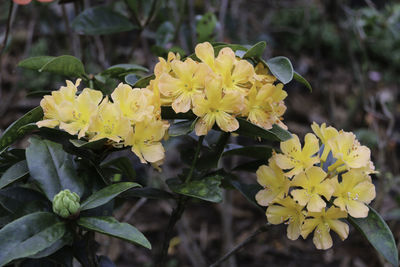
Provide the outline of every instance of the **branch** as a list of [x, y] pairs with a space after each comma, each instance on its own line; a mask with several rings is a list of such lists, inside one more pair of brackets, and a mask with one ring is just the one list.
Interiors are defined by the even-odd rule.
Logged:
[[218, 266], [238, 251], [249, 243], [259, 234], [267, 231], [269, 224], [267, 224], [262, 226], [242, 242], [235, 246], [232, 250], [227, 253], [221, 258], [209, 266], [210, 267], [216, 267]]

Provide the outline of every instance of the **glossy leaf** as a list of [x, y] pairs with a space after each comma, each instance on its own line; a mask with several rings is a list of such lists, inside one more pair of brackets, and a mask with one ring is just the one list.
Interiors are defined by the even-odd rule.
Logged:
[[102, 139], [101, 139], [93, 141], [87, 141], [76, 139], [71, 139], [70, 141], [75, 147], [80, 148], [96, 150], [100, 150], [104, 147], [108, 140], [109, 139], [104, 138]]
[[95, 6], [97, 7], [87, 8], [75, 18], [72, 23], [72, 27], [74, 31], [80, 34], [91, 35], [97, 35], [110, 34], [129, 31], [135, 29], [135, 25], [130, 22], [127, 18], [120, 14], [107, 7], [103, 6]]
[[237, 189], [246, 199], [247, 200], [255, 206], [260, 209], [262, 209], [257, 203], [255, 199], [255, 195], [258, 194], [256, 193], [262, 189], [262, 188], [260, 185], [256, 184], [247, 184], [240, 182], [236, 180], [231, 180], [231, 185]]
[[259, 42], [254, 45], [244, 54], [242, 58], [246, 59], [247, 58], [257, 58], [262, 57], [264, 51], [266, 47], [266, 42], [264, 41], [260, 41], [262, 42]]
[[118, 157], [101, 165], [101, 167], [107, 167], [111, 166], [115, 167], [119, 170], [126, 176], [128, 180], [132, 180], [136, 178], [136, 174], [135, 170], [131, 161], [128, 157]]
[[133, 187], [140, 187], [140, 185], [136, 183], [130, 182], [121, 182], [123, 183], [118, 183], [110, 185], [96, 192], [87, 198], [86, 200], [81, 203], [81, 210], [85, 210], [95, 208], [107, 203], [108, 202], [123, 192]]
[[166, 191], [160, 189], [148, 187], [143, 187], [145, 188], [133, 188], [126, 191], [120, 195], [123, 198], [140, 198], [159, 199], [173, 199], [174, 195]]
[[13, 165], [1, 176], [0, 181], [0, 189], [4, 188], [5, 187], [18, 180], [23, 178], [29, 174], [29, 171], [27, 166], [27, 162], [25, 160], [17, 163]]
[[223, 156], [229, 156], [238, 155], [257, 159], [261, 159], [267, 161], [270, 157], [272, 154], [272, 148], [268, 146], [244, 146], [246, 147], [241, 147], [227, 150], [226, 149], [222, 155]]
[[102, 72], [102, 75], [117, 76], [119, 76], [128, 73], [139, 71], [147, 72], [150, 71], [146, 68], [142, 66], [135, 64], [118, 64], [110, 67], [106, 70]]
[[235, 132], [240, 135], [252, 137], [257, 138], [261, 138], [273, 141], [285, 141], [291, 138], [292, 138], [291, 133], [275, 124], [273, 126], [271, 129], [267, 130], [252, 123], [243, 118], [236, 118], [239, 122], [239, 129]]
[[264, 158], [263, 160], [256, 160], [248, 162], [242, 163], [232, 169], [234, 171], [244, 171], [251, 172], [255, 173], [260, 166], [264, 164], [267, 164], [267, 162]]
[[0, 205], [6, 209], [11, 213], [18, 215], [25, 214], [28, 212], [40, 211], [44, 211], [48, 208], [50, 208], [48, 200], [46, 200], [45, 196], [37, 191], [31, 189], [20, 187], [9, 187], [0, 190]]
[[386, 223], [381, 217], [373, 208], [369, 207], [369, 215], [365, 218], [356, 218], [348, 217], [348, 221], [359, 231], [365, 236], [372, 246], [394, 266], [399, 266], [398, 257], [398, 252], [395, 240], [392, 233], [390, 229]]
[[188, 134], [194, 130], [195, 122], [197, 121], [193, 120], [190, 120], [186, 121], [180, 121], [173, 124], [172, 123], [168, 130], [168, 135], [173, 137], [175, 136], [179, 136]]
[[[201, 170], [207, 170], [215, 168], [217, 168], [221, 157], [225, 147], [229, 139], [230, 135], [230, 133], [222, 132], [222, 130], [219, 134], [218, 141], [217, 139], [216, 143], [211, 146], [211, 151], [204, 152], [200, 157], [196, 165], [196, 169]], [[206, 139], [209, 135], [211, 138], [211, 134], [206, 135]]]
[[36, 122], [42, 119], [43, 117], [43, 111], [41, 107], [40, 106], [35, 108], [30, 111], [13, 123], [5, 130], [0, 138], [0, 150], [2, 150], [13, 143], [20, 138], [25, 135], [26, 131], [19, 131], [20, 128], [28, 124]]
[[131, 225], [126, 223], [122, 223], [118, 222], [115, 218], [111, 217], [102, 216], [100, 217], [82, 217], [78, 219], [77, 224], [87, 229], [101, 233], [121, 239], [130, 242], [134, 244], [140, 245], [146, 248], [151, 249], [151, 244], [141, 232]]
[[176, 178], [167, 180], [167, 183], [169, 187], [173, 192], [184, 195], [208, 201], [217, 203], [222, 201], [222, 191], [220, 187], [222, 177], [217, 175], [216, 176], [212, 176], [204, 178], [200, 180], [194, 180], [187, 183], [180, 183], [180, 180]]
[[135, 74], [129, 73], [131, 74], [126, 75], [124, 78], [125, 82], [130, 85], [133, 86], [134, 86], [139, 79], [137, 75]]
[[153, 74], [148, 76], [147, 76], [140, 79], [132, 86], [135, 88], [144, 88], [149, 85], [150, 81], [154, 79], [155, 79], [155, 75]]
[[310, 84], [305, 78], [295, 71], [293, 72], [294, 74], [293, 78], [297, 81], [301, 83], [307, 87], [310, 91], [311, 92], [312, 92], [312, 88]]
[[66, 76], [71, 77], [83, 77], [85, 73], [84, 67], [81, 61], [73, 56], [67, 55], [61, 55], [63, 56], [56, 57], [42, 56], [36, 57], [32, 57], [19, 62], [18, 66], [29, 69], [36, 70], [40, 72], [48, 72]]
[[267, 60], [266, 64], [273, 75], [280, 81], [285, 84], [289, 83], [293, 78], [294, 72], [293, 67], [289, 59], [285, 57], [281, 56], [278, 56]]
[[78, 194], [80, 196], [82, 196], [84, 188], [83, 181], [77, 174], [74, 164], [73, 157], [72, 155], [65, 152], [60, 144], [52, 142], [48, 140], [43, 140], [33, 136], [30, 140], [30, 145], [26, 150], [26, 157], [31, 177], [36, 182], [47, 197], [51, 202], [56, 194], [61, 191], [67, 189]]
[[189, 111], [185, 113], [175, 113], [175, 111], [169, 106], [162, 106], [161, 109], [161, 116], [162, 118], [167, 120], [172, 119], [196, 119], [196, 115], [194, 115], [192, 111]]
[[72, 244], [73, 240], [73, 236], [71, 232], [70, 231], [66, 231], [63, 236], [59, 239], [53, 244], [49, 247], [31, 256], [28, 257], [31, 258], [41, 258], [46, 257], [55, 253], [59, 250], [65, 246], [70, 245]]
[[27, 215], [12, 222], [0, 230], [0, 266], [2, 266], [12, 261], [12, 260], [31, 256], [51, 246], [64, 236], [66, 229], [64, 222], [60, 222], [55, 214], [44, 212], [38, 212]]

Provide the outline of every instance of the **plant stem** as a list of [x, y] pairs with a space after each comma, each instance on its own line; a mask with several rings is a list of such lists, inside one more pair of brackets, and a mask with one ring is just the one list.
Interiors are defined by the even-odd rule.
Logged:
[[227, 253], [221, 258], [209, 266], [210, 267], [215, 267], [221, 264], [222, 263], [238, 251], [245, 246], [251, 241], [259, 234], [267, 231], [269, 224], [267, 224], [262, 226], [258, 229], [242, 242], [235, 246], [232, 250]]
[[[165, 232], [164, 240], [162, 245], [161, 250], [155, 265], [161, 267], [166, 265], [166, 260], [170, 241], [173, 235], [173, 229], [178, 221], [181, 217], [184, 211], [186, 204], [189, 199], [187, 196], [180, 195], [177, 202], [177, 207], [173, 211], [169, 220], [167, 228]], [[198, 141], [197, 147], [195, 153], [194, 158], [192, 162], [190, 170], [185, 180], [185, 183], [189, 182], [193, 176], [194, 170], [199, 156], [203, 141], [204, 137], [205, 136], [201, 136]]]

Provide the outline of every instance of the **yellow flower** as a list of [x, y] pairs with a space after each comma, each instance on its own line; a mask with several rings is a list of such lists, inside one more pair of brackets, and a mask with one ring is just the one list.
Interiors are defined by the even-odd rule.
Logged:
[[67, 123], [73, 121], [73, 104], [75, 100], [77, 89], [82, 79], [77, 79], [75, 84], [70, 81], [66, 80], [67, 86], [62, 86], [59, 90], [53, 91], [51, 95], [47, 95], [41, 100], [40, 104], [42, 108], [44, 113], [44, 117], [42, 121], [37, 122], [38, 127], [50, 127], [52, 128], [58, 126], [62, 121]]
[[288, 96], [286, 92], [282, 90], [283, 84], [274, 85], [272, 84], [266, 84], [258, 90], [254, 85], [250, 90], [246, 98], [246, 107], [242, 114], [243, 116], [247, 116], [250, 121], [255, 124], [266, 129], [271, 129], [273, 124], [282, 124], [280, 118], [286, 110], [286, 106], [284, 105], [282, 100]]
[[239, 124], [234, 115], [241, 111], [243, 103], [243, 99], [241, 95], [235, 92], [231, 92], [224, 94], [221, 85], [221, 80], [217, 77], [207, 76], [205, 83], [205, 96], [197, 96], [194, 100], [194, 106], [193, 111], [199, 118], [195, 126], [195, 131], [198, 136], [202, 135], [206, 135], [216, 122], [221, 129], [226, 132], [231, 132], [237, 130], [239, 126]]
[[317, 249], [329, 249], [332, 245], [332, 239], [330, 235], [330, 229], [336, 232], [342, 240], [346, 239], [349, 233], [349, 226], [345, 223], [338, 219], [347, 218], [347, 212], [342, 211], [338, 208], [331, 206], [327, 211], [323, 210], [320, 212], [308, 212], [307, 216], [313, 217], [305, 220], [302, 229], [301, 234], [304, 239], [315, 229], [314, 233], [313, 242]]
[[101, 101], [104, 95], [99, 91], [87, 88], [85, 88], [82, 92], [76, 99], [73, 104], [74, 108], [72, 112], [73, 116], [72, 121], [68, 123], [61, 122], [60, 127], [62, 129], [73, 135], [78, 133], [78, 138], [84, 137], [88, 130], [91, 120], [97, 113], [98, 106]]
[[93, 135], [90, 141], [100, 140], [98, 139], [107, 138], [118, 143], [126, 136], [127, 136], [131, 127], [129, 120], [122, 115], [121, 111], [117, 105], [113, 103], [109, 102], [108, 98], [106, 97], [99, 106], [97, 115], [93, 117], [93, 118], [89, 127], [89, 132]]
[[195, 96], [203, 93], [205, 76], [209, 72], [209, 68], [205, 64], [197, 63], [189, 58], [185, 62], [174, 60], [171, 64], [172, 70], [176, 77], [176, 79], [170, 75], [165, 73], [161, 75], [158, 84], [159, 90], [164, 96], [173, 98], [172, 107], [176, 113], [182, 112], [185, 113], [191, 109], [193, 100]]
[[265, 67], [263, 63], [259, 62], [256, 66], [255, 68], [255, 72], [254, 79], [258, 82], [262, 83], [263, 84], [268, 83], [273, 84], [276, 80], [276, 78], [271, 74], [270, 73], [267, 67]]
[[343, 211], [347, 211], [352, 217], [359, 218], [363, 218], [368, 216], [369, 208], [364, 204], [369, 204], [375, 197], [375, 186], [371, 182], [369, 176], [364, 174], [358, 170], [354, 169], [347, 172], [342, 175], [342, 180], [340, 183], [336, 182], [335, 187], [335, 191], [333, 194], [336, 198], [333, 203], [337, 206]]
[[321, 141], [324, 145], [324, 150], [322, 156], [321, 154], [321, 159], [322, 161], [326, 161], [328, 155], [331, 150], [330, 146], [328, 142], [331, 139], [339, 135], [339, 132], [334, 128], [332, 126], [326, 127], [326, 124], [324, 123], [320, 125], [319, 127], [317, 123], [313, 122], [311, 126], [312, 129], [315, 134], [319, 137]]
[[303, 207], [297, 203], [290, 197], [286, 197], [286, 198], [278, 200], [272, 205], [267, 208], [266, 215], [269, 223], [274, 224], [279, 224], [287, 222], [288, 226], [287, 231], [287, 237], [292, 240], [297, 240], [301, 233], [301, 227], [304, 221], [305, 217], [303, 213]]
[[360, 168], [365, 167], [369, 165], [370, 159], [370, 152], [369, 148], [365, 146], [361, 146], [353, 133], [345, 132], [340, 132], [338, 135], [328, 140], [328, 143], [331, 149], [333, 156], [337, 161], [329, 167], [328, 170], [331, 171], [336, 169], [337, 173], [352, 168]]
[[175, 60], [180, 60], [180, 56], [177, 52], [177, 54], [172, 53], [174, 52], [170, 52], [169, 51], [167, 60], [161, 57], [159, 57], [159, 62], [155, 65], [154, 69], [154, 73], [156, 77], [159, 77], [161, 74], [166, 73], [170, 73], [172, 69], [171, 66], [171, 62]]
[[288, 193], [289, 188], [290, 184], [290, 180], [285, 176], [283, 172], [276, 164], [272, 157], [269, 161], [269, 166], [263, 165], [259, 167], [256, 173], [257, 177], [257, 181], [264, 189], [258, 192], [255, 197], [259, 205], [263, 206], [267, 206], [271, 203], [278, 199], [284, 198]]
[[147, 119], [151, 119], [154, 115], [154, 107], [151, 102], [150, 96], [146, 95], [146, 89], [137, 89], [139, 88], [132, 89], [132, 87], [126, 84], [120, 83], [111, 95], [113, 102], [118, 105], [121, 111], [122, 115], [129, 119], [133, 123], [141, 121]]
[[316, 163], [319, 163], [319, 158], [316, 154], [319, 150], [319, 146], [318, 139], [313, 134], [309, 133], [305, 137], [305, 143], [303, 149], [301, 149], [301, 145], [298, 137], [294, 133], [292, 138], [284, 142], [281, 142], [280, 147], [283, 154], [276, 154], [275, 156], [276, 162], [279, 167], [283, 169], [292, 169], [284, 175], [290, 177], [308, 169]]
[[169, 126], [168, 122], [163, 121], [159, 120], [146, 120], [135, 124], [134, 128], [130, 130], [124, 144], [126, 146], [132, 146], [132, 150], [139, 158], [142, 163], [150, 162], [151, 163], [156, 163], [160, 164], [164, 158], [164, 149], [160, 141], [164, 137], [165, 133]]
[[307, 205], [307, 210], [313, 212], [319, 212], [326, 207], [326, 202], [320, 197], [323, 196], [329, 201], [334, 191], [334, 186], [331, 179], [324, 179], [328, 176], [321, 168], [313, 166], [305, 171], [295, 176], [292, 181], [292, 186], [298, 186], [304, 189], [296, 189], [290, 192], [293, 197], [299, 204], [304, 206]]
[[206, 42], [196, 45], [195, 49], [195, 53], [197, 57], [198, 58], [204, 63], [209, 66], [212, 70], [215, 70], [215, 57], [214, 50], [212, 46], [209, 42]]

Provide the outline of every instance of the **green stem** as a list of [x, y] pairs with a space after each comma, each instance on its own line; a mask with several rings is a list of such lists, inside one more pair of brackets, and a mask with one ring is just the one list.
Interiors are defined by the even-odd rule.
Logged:
[[[161, 267], [166, 265], [166, 260], [170, 241], [173, 235], [173, 229], [185, 210], [186, 204], [189, 199], [187, 196], [180, 195], [177, 201], [177, 207], [173, 211], [169, 220], [167, 228], [165, 232], [164, 240], [162, 245], [161, 250], [155, 265]], [[190, 170], [185, 180], [185, 183], [189, 182], [192, 179], [195, 167], [200, 154], [201, 149], [204, 138], [204, 136], [201, 136], [198, 141], [197, 147], [195, 153], [194, 158], [192, 162]]]

